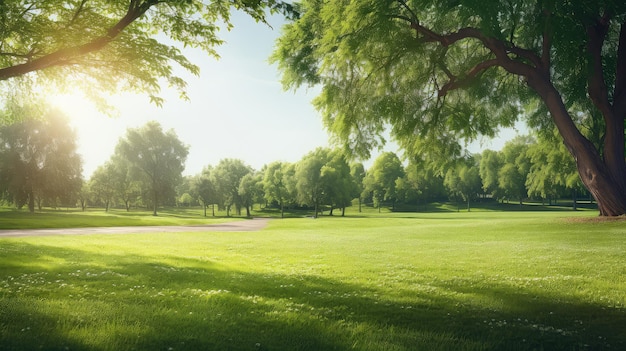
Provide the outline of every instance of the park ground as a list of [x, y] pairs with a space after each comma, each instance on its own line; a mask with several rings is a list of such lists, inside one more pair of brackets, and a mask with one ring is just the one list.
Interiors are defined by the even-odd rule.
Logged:
[[[346, 217], [324, 216], [314, 220], [302, 213], [292, 213], [291, 218], [270, 220], [263, 230], [242, 232], [212, 231], [149, 232], [129, 234], [60, 235], [0, 238], [0, 350], [42, 349], [69, 350], [446, 350], [626, 350], [626, 221], [599, 221], [595, 210], [572, 211], [557, 207], [527, 206], [511, 212], [487, 207], [457, 212], [454, 206], [442, 205], [423, 213], [349, 210]], [[17, 228], [40, 226], [62, 228], [86, 223], [95, 226], [162, 225], [203, 225], [249, 220], [242, 218], [196, 218], [200, 209], [172, 209], [155, 219], [144, 213], [57, 210], [31, 214], [7, 210], [0, 212], [1, 226]], [[255, 215], [273, 215], [277, 213], [256, 211]]]

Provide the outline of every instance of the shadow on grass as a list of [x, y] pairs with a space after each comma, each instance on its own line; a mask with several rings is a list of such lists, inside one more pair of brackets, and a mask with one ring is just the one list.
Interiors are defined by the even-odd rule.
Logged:
[[[572, 296], [548, 295], [540, 290], [527, 290], [497, 282], [491, 286], [472, 280], [433, 281], [419, 289], [391, 292], [379, 286], [375, 276], [371, 285], [349, 283], [316, 275], [260, 273], [228, 269], [228, 262], [215, 262], [208, 258], [187, 258], [162, 256], [158, 258], [100, 253], [15, 242], [3, 242], [1, 249], [3, 259], [0, 265], [0, 350], [46, 349], [53, 350], [343, 350], [351, 349], [438, 350], [594, 350], [626, 348], [626, 310], [581, 302]], [[473, 296], [497, 302], [500, 307], [495, 309], [469, 302], [463, 296]]]

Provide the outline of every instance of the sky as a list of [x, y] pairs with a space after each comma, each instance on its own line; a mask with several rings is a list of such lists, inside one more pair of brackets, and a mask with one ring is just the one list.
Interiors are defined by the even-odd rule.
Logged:
[[[150, 103], [147, 95], [131, 94], [112, 96], [109, 101], [117, 108], [114, 116], [101, 113], [78, 93], [51, 97], [51, 102], [66, 113], [78, 135], [78, 151], [83, 158], [83, 175], [87, 180], [94, 170], [110, 158], [119, 139], [125, 135], [127, 129], [140, 127], [152, 120], [159, 122], [165, 130], [173, 129], [183, 143], [190, 147], [183, 175], [199, 174], [206, 165], [215, 165], [223, 158], [238, 158], [257, 170], [274, 161], [296, 162], [315, 148], [332, 146], [319, 114], [310, 103], [319, 90], [315, 88], [301, 88], [295, 92], [283, 90], [278, 69], [268, 61], [284, 20], [278, 15], [269, 17], [268, 21], [271, 27], [254, 21], [245, 14], [236, 11], [231, 19], [235, 27], [230, 31], [223, 31], [220, 36], [226, 43], [216, 48], [221, 59], [211, 57], [199, 50], [185, 49], [185, 53], [192, 62], [200, 67], [199, 77], [184, 73], [188, 86], [189, 101], [180, 100], [176, 91], [163, 86], [162, 95], [166, 100], [161, 108]], [[500, 149], [504, 142], [515, 135], [515, 130], [504, 130], [499, 139], [474, 143], [471, 149], [476, 152], [483, 148]], [[402, 155], [393, 141], [382, 151], [392, 151]], [[364, 160], [367, 167], [372, 161]], [[372, 159], [379, 153], [374, 151]]]

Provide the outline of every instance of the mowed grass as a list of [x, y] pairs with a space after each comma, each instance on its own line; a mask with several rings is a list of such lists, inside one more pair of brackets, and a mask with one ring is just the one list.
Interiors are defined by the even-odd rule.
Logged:
[[626, 349], [626, 221], [594, 222], [595, 212], [478, 212], [373, 214], [360, 217], [274, 219], [264, 231], [242, 233], [175, 233], [7, 238], [0, 240], [0, 349], [107, 350], [607, 350]]
[[25, 210], [17, 210], [4, 207], [0, 207], [0, 229], [19, 229], [52, 228], [95, 227], [130, 226], [188, 225], [213, 224], [236, 220], [232, 218], [224, 218], [226, 216], [212, 217], [210, 213], [204, 218], [202, 208], [168, 208], [160, 209], [157, 216], [153, 216], [151, 210], [139, 210], [135, 209], [128, 211], [121, 209], [111, 209], [107, 211], [100, 209], [90, 209], [84, 212], [78, 209], [58, 210], [45, 209], [31, 214]]

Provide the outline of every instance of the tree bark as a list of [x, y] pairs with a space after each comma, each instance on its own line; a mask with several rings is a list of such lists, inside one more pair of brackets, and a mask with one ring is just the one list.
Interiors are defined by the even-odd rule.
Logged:
[[[600, 215], [605, 216], [617, 216], [626, 214], [626, 193], [622, 185], [625, 174], [618, 170], [625, 166], [625, 162], [623, 158], [619, 161], [614, 158], [606, 164], [590, 141], [584, 137], [576, 127], [563, 102], [559, 93], [549, 81], [533, 77], [528, 80], [529, 86], [535, 90], [546, 104], [551, 114], [553, 120], [563, 138], [565, 145], [576, 161], [577, 169], [582, 182], [597, 202]], [[611, 150], [611, 152], [619, 154], [618, 148], [622, 149], [621, 154], [623, 154], [624, 143], [623, 130], [623, 122], [621, 123], [622, 138], [617, 137], [614, 129], [607, 123], [607, 135], [614, 135], [613, 141], [605, 141], [605, 150]], [[611, 174], [621, 174], [620, 179], [616, 179]], [[623, 141], [618, 145], [619, 140]]]

